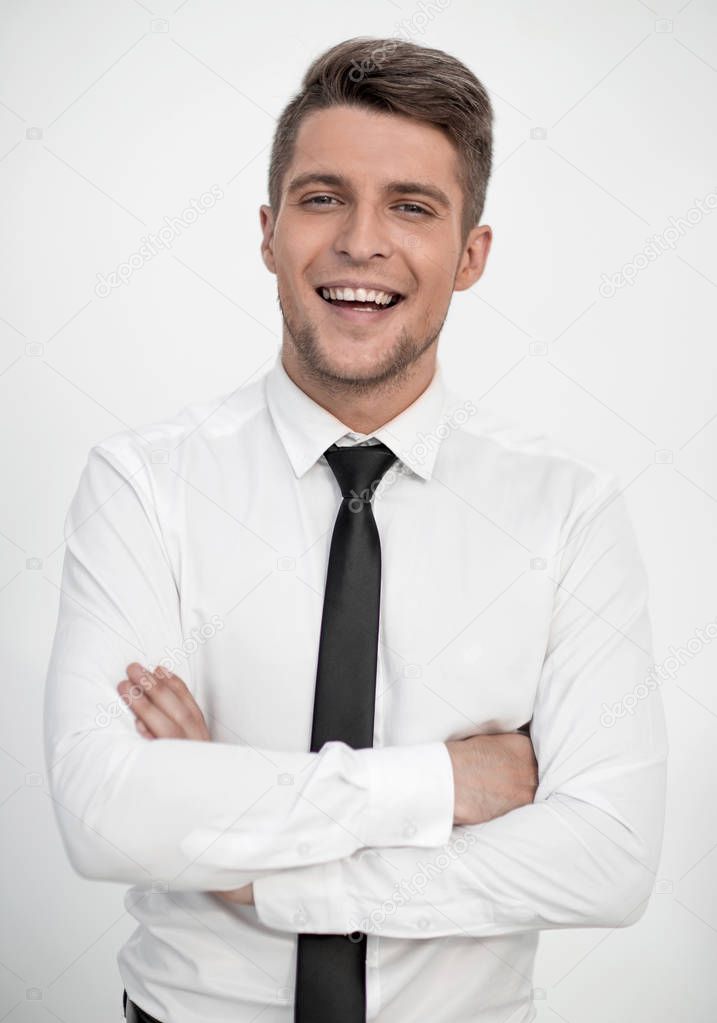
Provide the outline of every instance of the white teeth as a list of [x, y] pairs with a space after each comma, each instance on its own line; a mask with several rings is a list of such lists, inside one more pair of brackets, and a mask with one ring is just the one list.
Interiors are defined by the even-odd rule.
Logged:
[[322, 296], [326, 299], [336, 299], [346, 301], [373, 302], [382, 305], [388, 305], [394, 296], [390, 293], [359, 288], [355, 289], [345, 287], [343, 288], [322, 288]]

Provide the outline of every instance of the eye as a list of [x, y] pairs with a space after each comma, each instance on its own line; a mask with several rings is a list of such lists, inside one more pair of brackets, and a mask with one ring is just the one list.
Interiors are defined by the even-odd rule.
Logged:
[[[309, 198], [302, 201], [301, 205], [310, 205], [316, 203], [317, 200], [324, 199], [332, 200], [336, 197], [325, 195], [318, 195]], [[327, 205], [322, 203], [317, 204], [320, 205]]]
[[414, 203], [407, 202], [398, 205], [404, 207], [411, 207], [419, 213], [426, 215], [431, 215], [429, 211], [418, 205]]

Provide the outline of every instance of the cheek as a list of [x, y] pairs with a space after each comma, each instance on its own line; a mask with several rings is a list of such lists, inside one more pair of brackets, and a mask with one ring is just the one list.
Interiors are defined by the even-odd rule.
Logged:
[[418, 305], [429, 306], [433, 308], [443, 307], [449, 303], [452, 292], [452, 281], [445, 262], [440, 262], [436, 261], [418, 269], [416, 276], [418, 283]]
[[278, 255], [277, 264], [281, 281], [281, 292], [287, 295], [294, 296], [304, 302], [311, 300], [308, 293], [311, 289], [311, 279], [317, 275], [317, 268], [321, 267], [321, 262], [308, 256], [305, 250], [294, 244], [290, 247], [283, 247]]
[[304, 268], [327, 258], [326, 254], [331, 247], [331, 239], [327, 234], [326, 225], [316, 224], [316, 219], [285, 224], [278, 250], [281, 258], [293, 267]]

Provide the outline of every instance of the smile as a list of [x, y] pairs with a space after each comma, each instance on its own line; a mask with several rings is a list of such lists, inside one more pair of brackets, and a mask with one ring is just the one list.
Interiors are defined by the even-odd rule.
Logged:
[[330, 308], [334, 314], [350, 322], [366, 324], [373, 324], [391, 316], [390, 315], [405, 298], [401, 295], [394, 295], [389, 304], [383, 305], [373, 302], [354, 300], [345, 301], [328, 297], [321, 293], [327, 289], [317, 288], [316, 292], [324, 304]]

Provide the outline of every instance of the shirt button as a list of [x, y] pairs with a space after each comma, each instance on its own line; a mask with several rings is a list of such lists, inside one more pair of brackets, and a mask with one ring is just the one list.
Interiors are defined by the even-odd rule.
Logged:
[[425, 916], [421, 916], [417, 922], [419, 928], [423, 930], [427, 929], [430, 924], [430, 918]]
[[403, 834], [405, 838], [410, 838], [415, 835], [417, 830], [415, 825], [413, 822], [409, 822], [404, 828]]
[[310, 848], [309, 843], [303, 842], [298, 845], [298, 851], [299, 855], [304, 856], [308, 854]]
[[293, 915], [293, 922], [301, 926], [307, 923], [308, 917], [306, 913], [302, 909], [298, 909]]

